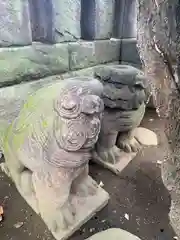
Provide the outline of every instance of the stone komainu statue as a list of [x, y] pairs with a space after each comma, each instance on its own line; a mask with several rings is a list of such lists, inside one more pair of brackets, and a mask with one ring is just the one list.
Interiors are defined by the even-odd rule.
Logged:
[[5, 158], [5, 169], [13, 180], [17, 188], [21, 194], [33, 208], [36, 212], [40, 214], [48, 226], [53, 232], [57, 232], [59, 228], [64, 229], [73, 223], [76, 214], [75, 210], [70, 202], [70, 194], [80, 194], [85, 197], [91, 195], [96, 194], [97, 189], [97, 185], [89, 179], [88, 172], [88, 163], [92, 155], [92, 150], [98, 138], [101, 124], [101, 117], [104, 107], [103, 102], [100, 97], [104, 88], [98, 80], [84, 77], [80, 78], [68, 79], [43, 88], [39, 90], [34, 94], [29, 97], [19, 115], [10, 126], [4, 138], [3, 145], [3, 150]]
[[[104, 163], [110, 163], [115, 165], [117, 162], [121, 164], [122, 150], [129, 152], [136, 152], [140, 148], [140, 144], [134, 133], [134, 129], [139, 125], [144, 115], [146, 94], [145, 93], [145, 79], [141, 71], [135, 68], [128, 66], [119, 65], [115, 66], [97, 67], [95, 77], [99, 79], [84, 77], [78, 77], [58, 82], [40, 89], [30, 96], [16, 119], [11, 123], [4, 137], [2, 146], [5, 159], [4, 169], [14, 181], [17, 188], [21, 194], [37, 213], [41, 215], [46, 224], [53, 234], [58, 240], [67, 238], [95, 213], [108, 203], [109, 196], [107, 193], [96, 184], [88, 174], [88, 162], [97, 154]], [[115, 171], [120, 172], [120, 168], [115, 166]], [[63, 229], [71, 229], [63, 233]]]
[[101, 130], [96, 149], [98, 155], [103, 161], [109, 163], [114, 164], [120, 159], [122, 154], [122, 150], [129, 153], [132, 152], [136, 152], [140, 149], [141, 145], [138, 140], [135, 136], [134, 131], [140, 124], [143, 118], [145, 111], [145, 103], [147, 99], [146, 88], [146, 83], [147, 81], [143, 74], [143, 72], [138, 69], [128, 65], [111, 65], [107, 66], [98, 67], [95, 72], [95, 77], [99, 79], [102, 83], [104, 87], [102, 98], [104, 102], [105, 108], [103, 115]]

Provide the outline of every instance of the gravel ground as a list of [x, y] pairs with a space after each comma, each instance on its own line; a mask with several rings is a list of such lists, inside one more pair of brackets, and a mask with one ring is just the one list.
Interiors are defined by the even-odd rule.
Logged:
[[[109, 171], [95, 164], [90, 163], [90, 174], [99, 184], [102, 180], [104, 184], [104, 189], [109, 192], [111, 198], [109, 204], [70, 238], [70, 240], [83, 240], [97, 232], [112, 227], [117, 227], [122, 228], [138, 236], [143, 240], [153, 240], [157, 239], [168, 240], [172, 239], [175, 235], [168, 222], [168, 214], [170, 203], [170, 197], [161, 180], [160, 173], [160, 164], [164, 156], [164, 150], [166, 146], [163, 133], [163, 120], [158, 119], [154, 111], [149, 110], [144, 119], [142, 125], [155, 131], [160, 136], [160, 143], [158, 147], [152, 147], [144, 149], [122, 172], [120, 177], [114, 175]], [[0, 171], [0, 204], [4, 202], [5, 217], [0, 226], [0, 240], [50, 240], [54, 239], [46, 228], [44, 224], [41, 220], [31, 209], [21, 197], [10, 180]]]

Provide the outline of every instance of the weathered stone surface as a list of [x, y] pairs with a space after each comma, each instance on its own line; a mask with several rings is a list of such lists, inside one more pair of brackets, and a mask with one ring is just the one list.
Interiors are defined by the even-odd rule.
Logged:
[[139, 142], [143, 145], [146, 146], [156, 146], [158, 145], [158, 141], [157, 136], [154, 132], [148, 129], [141, 127], [139, 127], [134, 130], [134, 136], [138, 141]]
[[120, 88], [122, 85], [135, 86], [137, 85], [135, 84], [139, 84], [141, 88], [145, 89], [147, 85], [147, 79], [144, 75], [143, 71], [140, 70], [132, 66], [127, 64], [128, 65], [119, 64], [115, 65], [111, 64], [112, 65], [106, 65], [98, 66], [97, 65], [95, 74], [102, 80], [104, 84], [109, 84], [111, 83], [115, 84], [115, 87]]
[[[24, 102], [28, 96], [29, 95], [41, 88], [45, 86], [53, 84], [54, 82], [63, 80], [72, 77], [82, 76], [86, 76], [93, 77], [95, 72], [95, 69], [100, 67], [102, 65], [96, 65], [96, 66], [79, 70], [75, 71], [70, 71], [60, 75], [55, 75], [47, 77], [41, 79], [36, 81], [26, 82], [19, 84], [7, 87], [4, 87], [0, 88], [0, 121], [3, 126], [5, 126], [9, 123], [10, 123], [17, 117]], [[113, 62], [107, 65], [118, 64], [118, 62]]]
[[123, 38], [123, 23], [124, 15], [124, 11], [126, 0], [122, 0], [118, 1], [115, 1], [115, 5], [114, 18], [113, 31], [113, 35], [115, 38], [119, 38], [119, 39]]
[[113, 26], [114, 16], [115, 4], [115, 0], [99, 0], [91, 1], [81, 0], [83, 12], [82, 10], [82, 14], [81, 22], [82, 32], [82, 38], [85, 40], [104, 39], [108, 39], [112, 37]]
[[91, 67], [78, 70], [74, 71], [70, 71], [68, 74], [72, 77], [79, 76], [84, 76], [82, 75], [87, 76], [95, 77], [95, 75], [96, 69], [100, 67], [101, 66], [108, 65], [117, 65], [120, 63], [116, 62], [109, 62], [111, 63], [103, 64], [101, 65], [101, 64]]
[[102, 64], [110, 62], [119, 61], [120, 49], [120, 40], [118, 39], [111, 39], [109, 40], [103, 40], [95, 41], [95, 48], [96, 58], [97, 60], [96, 64]]
[[93, 162], [94, 161], [116, 174], [119, 175], [121, 172], [136, 155], [141, 148], [140, 143], [135, 139], [133, 130], [138, 127], [142, 120], [145, 112], [145, 107], [143, 104], [138, 110], [134, 111], [120, 111], [119, 109], [115, 109], [111, 110], [105, 107], [105, 109], [102, 121], [101, 131], [98, 140], [93, 158]]
[[29, 95], [41, 88], [47, 85], [49, 85], [56, 81], [62, 80], [68, 76], [67, 74], [63, 74], [65, 75], [60, 75], [48, 77], [38, 81], [34, 81], [29, 83], [25, 83], [12, 86], [3, 88], [0, 88], [0, 122], [1, 126], [0, 128], [4, 128], [12, 122], [18, 115], [24, 103], [28, 96]]
[[12, 179], [21, 195], [34, 210], [42, 218], [49, 229], [57, 240], [64, 240], [68, 238], [98, 211], [106, 205], [109, 199], [109, 195], [89, 176], [88, 162], [92, 157], [92, 150], [97, 141], [101, 126], [101, 117], [103, 109], [103, 102], [100, 97], [103, 90], [102, 84], [96, 79], [89, 77], [78, 77], [58, 82], [40, 89], [30, 96], [26, 101], [18, 116], [9, 127], [5, 134], [5, 138], [1, 135], [3, 150], [5, 161], [4, 167], [5, 171]]
[[70, 69], [73, 70], [81, 69], [87, 67], [93, 66], [97, 64], [101, 64], [110, 62], [117, 61], [119, 60], [120, 44], [120, 40], [113, 39], [111, 40], [103, 40], [95, 41], [91, 42], [81, 41], [75, 43], [71, 43], [69, 44], [70, 64]]
[[0, 36], [0, 46], [7, 47], [7, 46], [18, 45], [28, 45], [32, 43], [31, 33], [30, 20], [28, 4], [28, 0], [1, 0], [0, 3], [0, 27], [1, 31]]
[[121, 47], [121, 51], [120, 60], [124, 62], [127, 62], [136, 64], [141, 65], [141, 62], [138, 51], [136, 46], [137, 42], [136, 38], [131, 38], [127, 39], [122, 39]]
[[[153, 97], [151, 93], [151, 89], [149, 84], [148, 83], [148, 88], [146, 90], [148, 97], [149, 95], [149, 100], [147, 104], [147, 108], [150, 108], [155, 109], [155, 106]], [[125, 65], [129, 65], [141, 70], [142, 70], [142, 65], [140, 62], [139, 64], [128, 62], [123, 62], [123, 61], [119, 64]]]
[[74, 70], [81, 69], [91, 66], [95, 65], [97, 60], [96, 59], [95, 46], [95, 42], [90, 42], [81, 41], [72, 43], [69, 44], [70, 64], [70, 70]]
[[122, 61], [120, 61], [120, 64], [125, 65], [129, 65], [134, 67], [140, 70], [142, 70], [142, 66], [141, 61], [139, 64], [130, 62]]
[[102, 120], [101, 130], [95, 150], [94, 161], [113, 171], [115, 174], [119, 174], [122, 170], [133, 158], [141, 148], [141, 144], [135, 138], [133, 130], [139, 126], [143, 118], [145, 111], [145, 105], [146, 97], [145, 90], [147, 81], [144, 75], [140, 70], [128, 65], [110, 65], [97, 68], [95, 75], [102, 83], [104, 87], [102, 98], [104, 102], [105, 108]]
[[55, 43], [54, 23], [54, 12], [53, 5], [52, 1], [42, 0], [40, 1], [28, 0], [29, 2], [30, 15], [31, 21], [32, 37], [33, 41], [37, 41], [49, 43]]
[[86, 68], [74, 71], [70, 71], [69, 74], [71, 77], [82, 76], [89, 76], [94, 77], [94, 71], [95, 67], [88, 67], [90, 68]]
[[[84, 76], [86, 76], [93, 77], [94, 75], [95, 68], [99, 66], [94, 66], [96, 67], [92, 67], [75, 71], [65, 73], [60, 75], [56, 75], [48, 77], [46, 77], [40, 80], [26, 83], [23, 83], [12, 86], [1, 88], [0, 89], [0, 123], [2, 127], [3, 128], [4, 128], [12, 122], [18, 115], [20, 111], [20, 110], [28, 96], [29, 95], [41, 88], [45, 86], [50, 85], [56, 82], [56, 81], [60, 81], [71, 77]], [[113, 62], [115, 63], [109, 63], [112, 64], [117, 64], [117, 62]]]
[[70, 0], [68, 1], [64, 0], [58, 1], [60, 0], [52, 0], [48, 1], [44, 0], [39, 1], [29, 0], [31, 16], [31, 20], [33, 40], [44, 42], [55, 43], [71, 41], [75, 41], [81, 37], [80, 23], [81, 13], [81, 0]]
[[116, 108], [126, 110], [137, 109], [146, 99], [145, 90], [147, 86], [147, 80], [144, 75], [143, 72], [136, 68], [129, 65], [105, 65], [95, 69], [95, 76], [100, 79], [104, 86], [103, 98], [105, 106], [112, 108]]
[[128, 0], [130, 1], [125, 1], [124, 14], [123, 25], [123, 29], [122, 38], [136, 38], [137, 32], [137, 13], [136, 0]]
[[136, 0], [128, 0], [130, 1], [124, 0], [120, 0], [122, 1], [116, 1], [115, 17], [114, 36], [117, 38], [136, 38], [137, 30], [137, 16]]
[[69, 70], [68, 44], [62, 44], [48, 45], [37, 43], [33, 43], [33, 45], [31, 46], [19, 48], [4, 48], [0, 49], [0, 87], [8, 85], [41, 78], [50, 75], [58, 74], [63, 73]]
[[122, 229], [118, 228], [112, 228], [110, 229], [109, 229], [105, 231], [100, 232], [94, 235], [87, 239], [88, 240], [111, 240], [109, 239], [114, 240], [139, 240], [141, 239], [136, 236]]
[[81, 37], [80, 23], [81, 15], [81, 0], [60, 0], [62, 1], [56, 0], [51, 0], [53, 5], [54, 13], [54, 22], [55, 40], [56, 42], [69, 41], [75, 41]]
[[[113, 62], [110, 62], [106, 64], [99, 64], [92, 67], [89, 67], [78, 70], [72, 71], [68, 71], [70, 72], [66, 73], [66, 76], [72, 77], [81, 76], [88, 76], [95, 77], [95, 73], [96, 69], [100, 67], [100, 66], [109, 65], [117, 65], [120, 63], [117, 61]], [[64, 73], [63, 76], [65, 75]]]
[[119, 153], [119, 158], [115, 159], [118, 160], [114, 163], [112, 163], [105, 161], [100, 157], [99, 156], [96, 152], [94, 153], [92, 161], [109, 170], [115, 174], [118, 175], [122, 174], [121, 173], [135, 157], [138, 154], [134, 152], [128, 153], [127, 153], [123, 151], [120, 152]]

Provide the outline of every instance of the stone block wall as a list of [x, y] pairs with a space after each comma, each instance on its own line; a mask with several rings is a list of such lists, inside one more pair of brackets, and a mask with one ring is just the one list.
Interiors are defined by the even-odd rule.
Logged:
[[120, 44], [120, 40], [115, 39], [113, 40], [109, 40], [87, 41], [80, 40], [76, 42], [68, 42], [52, 44], [46, 44], [38, 42], [33, 42], [31, 45], [22, 47], [12, 47], [0, 48], [0, 87], [2, 87], [29, 81], [34, 81], [47, 76], [55, 75], [80, 69], [91, 67], [96, 65], [110, 62], [119, 60]]
[[11, 121], [17, 114], [28, 94], [47, 84], [70, 77], [83, 75], [94, 76], [94, 68], [102, 64], [110, 64], [114, 62], [119, 63], [121, 38], [114, 38], [114, 29], [116, 0], [94, 0], [92, 1], [82, 0], [2, 0], [0, 3], [0, 27], [1, 31], [0, 38], [0, 122], [6, 120]]
[[28, 94], [45, 85], [67, 77], [84, 75], [93, 76], [95, 67], [99, 66], [99, 64], [110, 64], [114, 62], [123, 62], [141, 67], [141, 63], [139, 57], [136, 47], [136, 13], [135, 0], [59, 0], [0, 0], [0, 30], [1, 28], [0, 40], [0, 120], [6, 118], [7, 113], [13, 116], [17, 114], [15, 105], [19, 108]]

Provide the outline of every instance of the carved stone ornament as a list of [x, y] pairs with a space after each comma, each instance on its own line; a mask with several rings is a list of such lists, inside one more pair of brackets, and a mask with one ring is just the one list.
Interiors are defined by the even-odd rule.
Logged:
[[141, 128], [137, 130], [144, 116], [147, 97], [146, 93], [147, 81], [143, 74], [140, 70], [128, 65], [109, 65], [96, 68], [95, 75], [102, 83], [104, 87], [102, 98], [104, 102], [105, 108], [102, 121], [100, 133], [93, 159], [96, 163], [100, 164], [114, 172], [115, 174], [119, 174], [136, 155], [142, 146], [153, 145], [152, 141], [149, 142], [140, 136], [145, 134], [154, 138], [153, 139], [157, 145], [157, 137], [153, 132], [147, 129]]
[[67, 239], [97, 212], [103, 208], [107, 203], [109, 199], [109, 195], [89, 176], [88, 163], [92, 156], [92, 152], [97, 141], [100, 131], [102, 114], [104, 109], [104, 105], [101, 96], [103, 89], [102, 84], [96, 79], [85, 77], [68, 79], [42, 88], [29, 97], [19, 115], [11, 125], [6, 133], [3, 143], [3, 151], [5, 158], [4, 170], [13, 180], [18, 190], [22, 196], [34, 210], [38, 214], [40, 215], [56, 239], [61, 240]]

